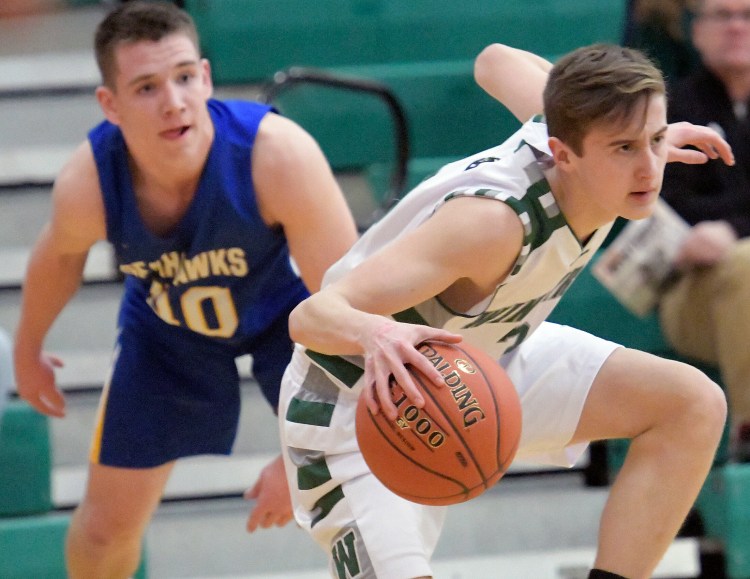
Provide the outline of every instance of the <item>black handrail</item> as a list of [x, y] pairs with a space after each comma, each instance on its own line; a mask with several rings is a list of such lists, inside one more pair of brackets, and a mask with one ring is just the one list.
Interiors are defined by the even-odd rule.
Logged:
[[405, 192], [407, 181], [408, 162], [410, 154], [410, 141], [406, 113], [397, 97], [389, 87], [383, 83], [369, 79], [341, 76], [317, 69], [301, 67], [292, 67], [277, 72], [261, 89], [259, 100], [271, 104], [283, 92], [293, 87], [306, 84], [314, 84], [332, 88], [369, 93], [385, 101], [393, 120], [394, 136], [396, 143], [396, 158], [391, 174], [389, 190], [370, 221], [365, 228], [376, 221], [391, 209]]

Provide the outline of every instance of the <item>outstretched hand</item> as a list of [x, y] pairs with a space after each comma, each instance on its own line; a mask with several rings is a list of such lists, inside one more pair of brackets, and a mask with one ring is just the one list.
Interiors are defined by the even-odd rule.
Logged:
[[[719, 133], [709, 127], [697, 125], [687, 122], [678, 122], [669, 124], [667, 132], [668, 154], [667, 162], [680, 162], [688, 164], [700, 164], [705, 163], [710, 159], [720, 158], [728, 165], [735, 165], [735, 160], [730, 145], [723, 139]], [[699, 150], [684, 148], [685, 146], [692, 146]]]
[[293, 515], [290, 495], [288, 487], [282, 458], [280, 454], [276, 459], [264, 467], [256, 483], [243, 494], [244, 498], [249, 500], [253, 498], [256, 502], [250, 513], [246, 526], [248, 532], [252, 533], [259, 528], [269, 528], [273, 526], [283, 527], [291, 520]]
[[461, 341], [461, 335], [444, 330], [416, 324], [390, 323], [371, 336], [365, 350], [365, 368], [363, 396], [370, 412], [376, 414], [382, 410], [388, 418], [393, 420], [398, 416], [398, 412], [390, 397], [390, 386], [392, 379], [397, 382], [411, 402], [421, 408], [424, 404], [424, 399], [411, 374], [406, 366], [410, 366], [424, 375], [437, 386], [442, 385], [443, 379], [437, 370], [415, 347], [426, 341], [437, 341], [449, 343], [457, 343]]

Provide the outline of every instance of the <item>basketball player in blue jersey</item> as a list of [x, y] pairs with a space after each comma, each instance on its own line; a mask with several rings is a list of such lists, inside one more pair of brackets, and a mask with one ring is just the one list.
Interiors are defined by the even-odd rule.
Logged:
[[[204, 453], [229, 454], [237, 428], [240, 400], [235, 357], [252, 354], [253, 373], [271, 407], [277, 407], [279, 382], [293, 350], [288, 333], [288, 312], [319, 286], [324, 272], [357, 238], [353, 219], [327, 162], [314, 140], [297, 125], [258, 103], [213, 100], [209, 63], [199, 57], [197, 33], [190, 16], [170, 3], [129, 2], [111, 12], [97, 28], [95, 49], [104, 84], [95, 91], [106, 120], [92, 131], [61, 172], [53, 188], [53, 216], [34, 247], [24, 287], [22, 309], [14, 353], [19, 394], [40, 412], [57, 417], [65, 416], [65, 401], [55, 385], [54, 368], [62, 363], [41, 351], [47, 331], [79, 286], [89, 247], [101, 239], [111, 241], [125, 279], [112, 372], [103, 392], [91, 452], [88, 484], [84, 499], [74, 514], [67, 542], [67, 561], [70, 577], [129, 577], [137, 567], [142, 537], [177, 458]], [[265, 468], [251, 495], [258, 498], [248, 523], [248, 529], [284, 524], [292, 518], [281, 457]]]
[[[555, 66], [529, 53], [496, 44], [482, 53], [475, 64], [479, 83], [526, 124], [505, 143], [447, 166], [415, 188], [326, 273], [322, 290], [299, 305], [290, 315], [290, 331], [298, 345], [283, 380], [279, 412], [285, 459], [297, 522], [329, 553], [332, 577], [407, 579], [431, 576], [430, 558], [440, 534], [446, 507], [422, 506], [397, 497], [378, 482], [359, 453], [353, 424], [358, 398], [364, 396], [369, 410], [398, 418], [388, 390], [394, 377], [414, 404], [421, 406], [424, 400], [406, 368], [410, 364], [444, 388], [438, 369], [415, 348], [422, 341], [469, 342], [494, 356], [508, 373], [521, 398], [523, 426], [518, 459], [571, 466], [593, 439], [632, 438], [630, 450], [603, 512], [593, 579], [649, 578], [684, 520], [710, 468], [726, 417], [726, 403], [721, 389], [693, 367], [622, 347], [577, 330], [543, 321], [597, 249], [617, 216], [639, 220], [652, 214], [667, 160], [699, 163], [718, 156], [732, 164], [730, 147], [713, 131], [687, 124], [667, 126], [664, 83], [661, 73], [639, 52], [607, 45], [584, 47], [562, 58]], [[681, 150], [689, 142], [699, 150]]]

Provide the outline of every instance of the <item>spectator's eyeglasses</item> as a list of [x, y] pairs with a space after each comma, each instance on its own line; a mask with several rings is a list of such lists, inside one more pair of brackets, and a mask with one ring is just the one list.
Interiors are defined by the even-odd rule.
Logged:
[[730, 23], [735, 18], [739, 19], [743, 24], [750, 24], [750, 9], [740, 11], [720, 10], [715, 11], [700, 13], [699, 18], [719, 24], [726, 25]]

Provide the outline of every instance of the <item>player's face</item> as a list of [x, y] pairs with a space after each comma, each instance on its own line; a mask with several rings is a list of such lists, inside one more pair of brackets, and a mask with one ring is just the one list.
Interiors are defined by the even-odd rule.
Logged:
[[131, 150], [136, 156], [198, 154], [206, 149], [205, 144], [213, 138], [213, 128], [205, 101], [213, 94], [208, 62], [201, 59], [192, 41], [186, 35], [174, 34], [155, 42], [145, 41], [121, 44], [116, 50], [116, 72], [114, 89], [100, 87], [97, 96], [108, 119], [120, 126]]
[[693, 42], [701, 54], [703, 60], [708, 67], [722, 74], [741, 73], [746, 74], [750, 67], [750, 0], [705, 0], [693, 24]]
[[650, 216], [660, 192], [667, 155], [666, 132], [666, 103], [663, 95], [654, 95], [637, 106], [631, 118], [619, 126], [605, 125], [593, 127], [584, 138], [582, 157], [572, 155], [571, 162], [581, 201], [579, 209], [601, 224], [612, 220], [619, 216], [629, 219], [640, 219]]

